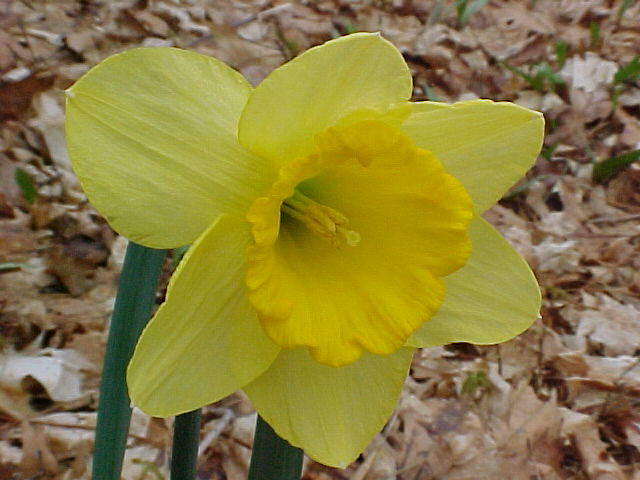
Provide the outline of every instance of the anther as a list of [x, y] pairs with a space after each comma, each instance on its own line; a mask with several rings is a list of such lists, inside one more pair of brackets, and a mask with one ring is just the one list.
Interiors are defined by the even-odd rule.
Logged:
[[281, 211], [294, 219], [299, 221], [308, 228], [315, 234], [337, 247], [340, 243], [340, 237], [350, 246], [356, 246], [360, 240], [360, 236], [357, 232], [347, 229], [349, 222], [348, 218], [338, 211], [325, 205], [319, 204], [296, 189], [294, 195], [285, 200], [281, 207]]

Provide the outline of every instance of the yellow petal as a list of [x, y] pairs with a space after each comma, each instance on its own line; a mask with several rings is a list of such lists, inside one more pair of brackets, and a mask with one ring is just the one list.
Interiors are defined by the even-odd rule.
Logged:
[[378, 34], [360, 33], [342, 37], [306, 51], [268, 76], [254, 91], [248, 101], [240, 121], [238, 135], [241, 143], [256, 154], [270, 159], [277, 165], [282, 165], [313, 150], [313, 135], [337, 123], [339, 119], [358, 110], [370, 109], [385, 113], [393, 104], [406, 102], [411, 95], [412, 80], [407, 66], [398, 50]]
[[227, 396], [259, 375], [272, 363], [279, 350], [262, 332], [254, 311], [246, 300], [244, 282], [244, 251], [250, 241], [248, 223], [223, 215], [194, 244], [183, 259], [171, 280], [167, 294], [167, 299], [143, 332], [129, 366], [127, 379], [132, 402], [148, 414], [165, 417], [189, 411]]
[[502, 342], [514, 337], [529, 327], [538, 316], [540, 305], [540, 292], [536, 280], [527, 264], [499, 233], [481, 217], [475, 217], [471, 224], [470, 231], [472, 246], [472, 253], [466, 265], [455, 273], [445, 279], [446, 292], [444, 302], [435, 317], [421, 326], [408, 340], [407, 345], [422, 347], [442, 345], [454, 342], [467, 342], [477, 344], [493, 344]]
[[313, 361], [304, 349], [283, 350], [271, 367], [264, 374], [244, 388], [258, 412], [280, 436], [293, 445], [302, 448], [308, 456], [325, 465], [344, 468], [358, 456], [381, 429], [393, 411], [405, 380], [413, 353], [413, 349], [403, 348], [389, 356], [364, 355], [356, 362], [345, 367], [335, 368], [320, 365]]
[[410, 333], [436, 313], [444, 295], [441, 277], [448, 275], [463, 265], [470, 252], [467, 227], [472, 215], [470, 200], [461, 185], [445, 172], [433, 156], [415, 147], [398, 129], [379, 121], [367, 121], [345, 126], [331, 128], [317, 136], [318, 152], [282, 168], [278, 179], [267, 196], [258, 199], [249, 212], [256, 244], [248, 250], [247, 282], [250, 299], [268, 336], [282, 347], [306, 346], [315, 360], [326, 365], [341, 366], [355, 361], [365, 350], [375, 354], [390, 354], [402, 346]]
[[88, 72], [67, 92], [66, 135], [73, 168], [91, 202], [118, 232], [143, 245], [158, 248], [169, 248], [191, 243], [221, 212], [243, 214], [256, 196], [266, 190], [265, 178], [270, 179], [271, 168], [239, 145], [235, 133], [238, 117], [252, 89], [241, 75], [217, 60], [192, 52], [175, 49], [135, 49], [109, 58]]
[[402, 126], [403, 131], [421, 148], [428, 150], [438, 158], [448, 173], [460, 180], [473, 199], [476, 209], [481, 212], [493, 205], [533, 164], [542, 146], [544, 130], [544, 119], [540, 113], [509, 103], [496, 103], [486, 100], [474, 100], [445, 106], [432, 102], [415, 104], [414, 113]]
[[445, 109], [450, 107], [450, 104], [445, 103], [441, 102], [429, 101], [423, 101], [421, 102], [411, 102], [410, 105], [412, 109], [412, 113], [415, 115], [421, 113], [428, 113], [440, 109]]

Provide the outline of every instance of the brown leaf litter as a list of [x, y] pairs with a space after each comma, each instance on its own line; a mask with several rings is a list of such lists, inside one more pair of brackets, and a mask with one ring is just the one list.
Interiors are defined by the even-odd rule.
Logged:
[[[614, 86], [615, 73], [640, 53], [640, 3], [596, 0], [489, 1], [462, 26], [452, 0], [349, 1], [345, 0], [286, 1], [282, 0], [146, 1], [120, 0], [116, 2], [3, 2], [0, 9], [0, 284], [0, 478], [89, 479], [97, 392], [106, 331], [126, 241], [115, 235], [89, 205], [71, 171], [64, 143], [62, 92], [92, 66], [109, 55], [136, 46], [178, 46], [217, 56], [257, 84], [274, 68], [310, 46], [353, 30], [380, 31], [404, 53], [414, 77], [414, 99], [451, 101], [480, 97], [513, 101], [544, 112], [547, 122], [546, 150], [526, 179], [485, 215], [533, 266], [545, 296], [541, 319], [523, 335], [501, 346], [482, 347], [460, 344], [419, 351], [394, 416], [359, 459], [346, 470], [332, 470], [307, 460], [304, 479], [406, 480], [561, 479], [640, 479], [640, 298], [640, 170], [634, 165], [620, 172], [604, 185], [591, 181], [592, 163], [640, 148], [640, 86], [637, 79]], [[198, 468], [201, 478], [240, 479], [246, 475], [255, 419], [249, 401], [240, 393], [204, 409]], [[171, 420], [151, 419], [135, 409], [122, 478], [168, 478]], [[13, 178], [18, 168], [30, 178], [37, 192], [35, 203], [27, 203]], [[560, 83], [531, 84], [525, 75], [534, 75], [545, 62]]]

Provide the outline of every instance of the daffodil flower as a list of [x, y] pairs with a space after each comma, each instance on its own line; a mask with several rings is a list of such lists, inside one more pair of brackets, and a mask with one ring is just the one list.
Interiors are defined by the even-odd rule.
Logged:
[[321, 463], [344, 467], [362, 451], [390, 416], [407, 375], [414, 349], [462, 341], [488, 345], [506, 340], [526, 329], [539, 313], [539, 289], [526, 263], [480, 215], [529, 169], [542, 146], [543, 116], [515, 105], [481, 100], [457, 103], [409, 102], [413, 79], [399, 51], [379, 35], [362, 33], [343, 37], [313, 48], [274, 71], [254, 90], [239, 73], [213, 58], [177, 49], [135, 49], [104, 60], [67, 91], [67, 140], [73, 166], [90, 201], [117, 232], [145, 246], [164, 249], [193, 244], [170, 281], [166, 300], [143, 332], [128, 369], [128, 387], [133, 403], [152, 416], [168, 416], [187, 412], [243, 389], [263, 418], [282, 436]]

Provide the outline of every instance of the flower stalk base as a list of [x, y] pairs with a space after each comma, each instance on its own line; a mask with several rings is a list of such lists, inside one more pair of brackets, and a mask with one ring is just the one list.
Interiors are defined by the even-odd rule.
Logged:
[[256, 429], [248, 480], [299, 480], [301, 476], [303, 458], [304, 454], [302, 450], [292, 446], [285, 440], [278, 436], [268, 424], [258, 415], [256, 422]]
[[164, 250], [155, 250], [130, 242], [127, 249], [110, 327], [101, 384], [96, 431], [92, 479], [97, 480], [119, 480], [131, 415], [131, 408], [125, 381], [125, 371], [139, 336], [151, 316], [159, 278], [166, 253]]
[[197, 409], [180, 415], [175, 418], [172, 446], [171, 473], [170, 480], [192, 480], [196, 479], [200, 428], [201, 424], [201, 409]]

